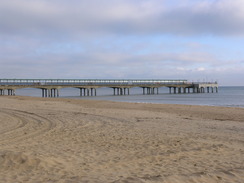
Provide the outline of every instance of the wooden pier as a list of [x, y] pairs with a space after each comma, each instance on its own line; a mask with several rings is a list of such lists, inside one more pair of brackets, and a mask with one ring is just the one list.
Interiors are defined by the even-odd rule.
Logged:
[[42, 92], [42, 97], [59, 97], [60, 93], [60, 89], [65, 88], [76, 88], [80, 90], [80, 96], [97, 96], [97, 89], [102, 87], [113, 88], [113, 95], [130, 95], [130, 89], [137, 87], [142, 88], [142, 95], [150, 95], [159, 94], [159, 88], [164, 87], [169, 87], [169, 94], [175, 94], [198, 93], [209, 93], [218, 92], [218, 82], [189, 82], [186, 80], [174, 80], [152, 79], [91, 79], [0, 79], [0, 95], [8, 95], [13, 96], [16, 94], [16, 90], [24, 88], [39, 88]]

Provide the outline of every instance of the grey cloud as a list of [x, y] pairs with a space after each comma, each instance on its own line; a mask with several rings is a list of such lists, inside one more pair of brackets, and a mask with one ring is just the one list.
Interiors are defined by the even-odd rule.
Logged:
[[[215, 54], [210, 49], [217, 46], [210, 43], [201, 43], [198, 39], [198, 35], [215, 35], [224, 37], [229, 36], [244, 36], [244, 0], [191, 1], [187, 0], [187, 4], [174, 4], [180, 1], [158, 0], [82, 0], [30, 0], [12, 0], [10, 1], [0, 1], [0, 77], [34, 78], [92, 78], [184, 78], [188, 79], [211, 75], [215, 78], [226, 78], [225, 74], [231, 78], [235, 79], [234, 73], [238, 73], [239, 78], [243, 78], [243, 58], [235, 60], [224, 60], [224, 56], [229, 54], [221, 54], [221, 44]], [[166, 35], [167, 39], [161, 39], [159, 44], [156, 40], [158, 35]], [[179, 35], [184, 40], [178, 41], [175, 35]], [[192, 41], [197, 42], [189, 46], [185, 45]], [[169, 34], [174, 36], [168, 38]], [[233, 51], [229, 50], [232, 55]]]
[[71, 0], [73, 1], [38, 1], [12, 0], [14, 1], [0, 2], [0, 31], [7, 34], [11, 33], [16, 34], [21, 33], [34, 34], [50, 34], [54, 36], [57, 34], [72, 36], [72, 35], [81, 36], [84, 34], [102, 34], [106, 33], [121, 34], [149, 34], [153, 33], [164, 34], [192, 35], [201, 34], [226, 35], [243, 35], [244, 29], [244, 10], [243, 1], [239, 0], [234, 1], [230, 0], [218, 0], [211, 3], [195, 3], [185, 6], [167, 7], [166, 1], [158, 1], [154, 0], [149, 3], [146, 1], [131, 1], [127, 0], [121, 1], [107, 1], [103, 0], [79, 1]]

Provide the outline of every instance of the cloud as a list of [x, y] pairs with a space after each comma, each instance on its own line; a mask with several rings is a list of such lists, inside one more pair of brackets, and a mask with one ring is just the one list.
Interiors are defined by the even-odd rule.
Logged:
[[0, 1], [0, 29], [1, 33], [10, 34], [31, 34], [36, 35], [40, 34], [49, 35], [54, 37], [60, 34], [63, 36], [78, 36], [93, 34], [156, 34], [196, 35], [203, 34], [218, 35], [243, 36], [244, 28], [244, 4], [242, 0], [235, 0], [199, 1], [186, 4], [182, 3], [178, 5], [170, 6], [167, 0], [155, 0], [149, 1], [143, 0], [138, 3], [138, 1], [124, 0], [109, 0], [111, 1], [99, 0], [82, 1], [74, 0], [69, 1], [59, 0], [48, 1], [44, 0], [40, 1], [36, 0], [32, 1], [22, 0], [14, 0], [10, 1]]
[[55, 78], [187, 78], [200, 78], [205, 75], [223, 78], [227, 75], [232, 79], [237, 72], [240, 78], [244, 77], [243, 57], [244, 57], [242, 49], [244, 32], [244, 0], [203, 0], [199, 1], [191, 0], [112, 0], [33, 0], [18, 0], [0, 1], [0, 77]]

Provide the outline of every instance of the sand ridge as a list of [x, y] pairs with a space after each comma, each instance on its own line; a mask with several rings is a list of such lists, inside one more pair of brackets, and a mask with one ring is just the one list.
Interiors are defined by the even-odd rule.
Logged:
[[48, 99], [29, 97], [0, 97], [0, 182], [79, 182], [163, 182], [168, 183], [203, 182], [236, 182], [243, 183], [244, 177], [244, 109], [238, 108], [212, 107], [196, 106], [122, 103], [102, 101], [92, 101], [65, 99]]

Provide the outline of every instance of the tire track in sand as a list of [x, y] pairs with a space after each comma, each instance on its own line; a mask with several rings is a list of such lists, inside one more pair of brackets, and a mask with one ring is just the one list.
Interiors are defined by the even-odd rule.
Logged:
[[[5, 115], [7, 119], [5, 120], [9, 120], [8, 123], [10, 123], [5, 129], [0, 132], [0, 145], [11, 144], [26, 140], [30, 138], [33, 138], [42, 134], [54, 128], [55, 128], [56, 124], [55, 120], [50, 120], [36, 114], [24, 111], [11, 109], [1, 109], [0, 113], [1, 115]], [[13, 125], [10, 124], [12, 123]]]
[[7, 132], [12, 131], [16, 129], [21, 128], [26, 125], [26, 122], [22, 120], [19, 120], [15, 115], [11, 115], [8, 113], [2, 111], [2, 110], [1, 108], [0, 115], [0, 122], [1, 126], [4, 126], [4, 128], [1, 128], [0, 134], [3, 135], [5, 133], [9, 133]]

